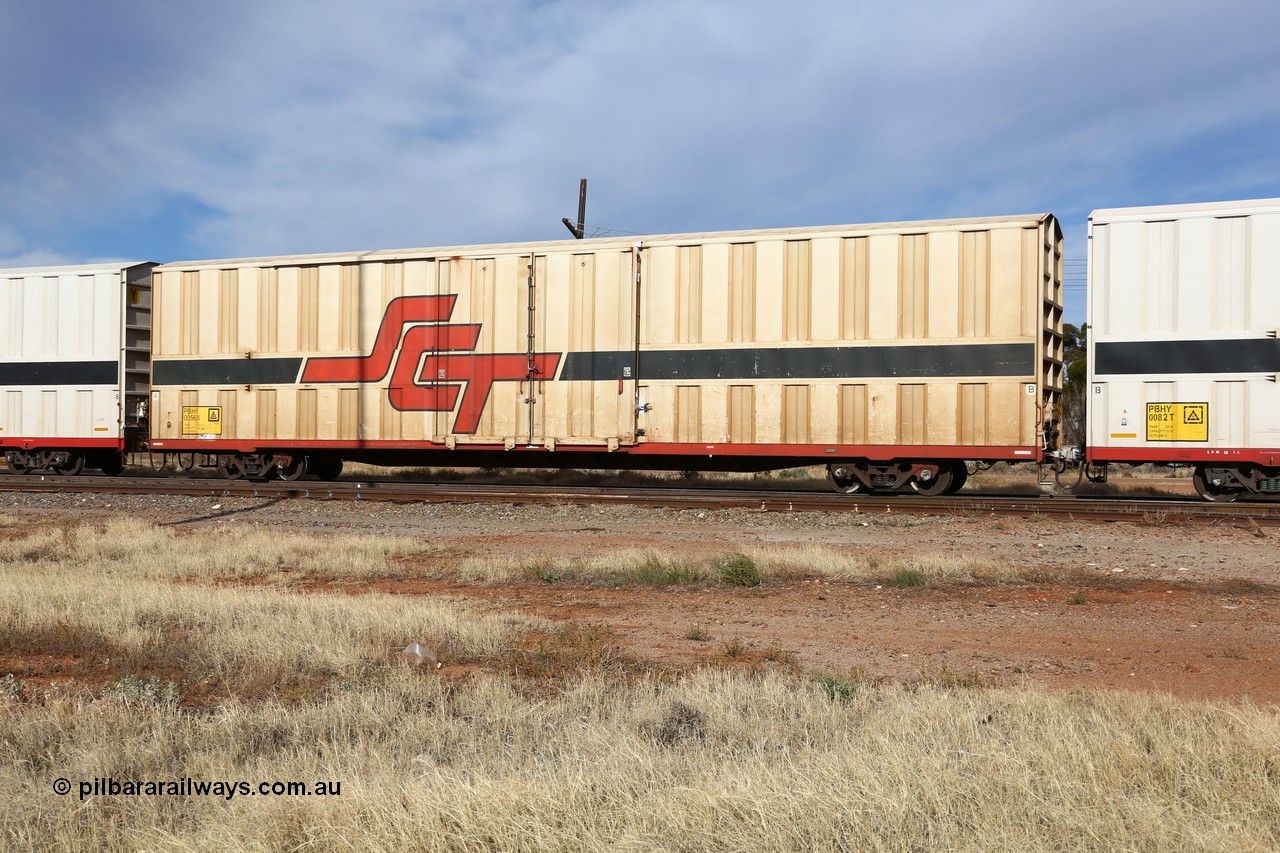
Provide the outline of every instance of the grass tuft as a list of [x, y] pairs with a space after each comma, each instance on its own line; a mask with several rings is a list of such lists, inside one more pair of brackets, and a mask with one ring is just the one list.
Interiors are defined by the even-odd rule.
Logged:
[[846, 704], [866, 691], [871, 685], [869, 679], [864, 675], [860, 673], [853, 676], [844, 676], [832, 674], [820, 674], [815, 678], [823, 692], [830, 700]]
[[610, 641], [605, 631], [598, 626], [568, 623], [544, 634], [538, 633], [531, 635], [532, 643], [510, 649], [503, 660], [503, 668], [523, 679], [562, 681], [583, 677], [588, 674], [619, 674], [631, 668], [631, 664]]
[[523, 575], [525, 579], [547, 583], [553, 583], [572, 582], [576, 577], [575, 565], [559, 563], [549, 558], [542, 558], [524, 566]]
[[22, 695], [26, 682], [22, 681], [16, 679], [13, 673], [8, 673], [2, 678], [0, 678], [0, 699], [17, 701]]
[[945, 663], [939, 668], [934, 670], [924, 669], [917, 672], [914, 686], [918, 688], [923, 685], [952, 690], [962, 689], [967, 690], [979, 689], [983, 686], [981, 674], [975, 670], [962, 673], [958, 673], [948, 668]]
[[694, 741], [705, 741], [707, 729], [706, 717], [701, 711], [681, 701], [672, 702], [660, 723], [643, 727], [643, 731], [659, 744], [665, 747], [675, 747]]
[[176, 708], [180, 699], [177, 685], [173, 680], [162, 686], [158, 676], [152, 675], [147, 681], [131, 673], [112, 685], [103, 687], [101, 695], [103, 699], [118, 702], [126, 706], [149, 705]]
[[892, 578], [892, 584], [899, 588], [923, 588], [929, 585], [924, 570], [916, 566], [906, 566], [896, 570]]
[[701, 574], [697, 568], [674, 560], [664, 560], [655, 554], [651, 554], [634, 570], [624, 578], [638, 584], [653, 586], [686, 585], [697, 584], [701, 579]]
[[731, 660], [736, 660], [744, 657], [747, 652], [746, 647], [739, 638], [732, 638], [721, 644], [720, 651], [720, 655], [726, 659]]
[[684, 634], [685, 638], [694, 641], [705, 641], [710, 639], [710, 634], [699, 625], [694, 625]]
[[741, 552], [734, 552], [716, 562], [719, 579], [726, 584], [747, 587], [755, 587], [760, 585], [761, 581], [760, 573], [756, 562], [749, 556]]

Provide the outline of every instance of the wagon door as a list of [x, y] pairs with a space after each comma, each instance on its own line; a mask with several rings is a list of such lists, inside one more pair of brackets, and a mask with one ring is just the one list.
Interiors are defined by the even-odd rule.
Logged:
[[473, 362], [480, 372], [469, 381], [463, 405], [458, 410], [453, 429], [456, 442], [500, 443], [509, 449], [519, 446], [540, 445], [546, 440], [544, 396], [546, 383], [555, 382], [564, 354], [544, 347], [548, 312], [559, 306], [549, 305], [548, 273], [549, 259], [545, 254], [502, 255], [486, 262], [482, 268], [493, 273], [474, 280], [472, 319], [479, 320], [479, 341]]
[[529, 439], [529, 361], [526, 355], [529, 338], [528, 302], [530, 266], [541, 266], [545, 260], [528, 255], [500, 254], [486, 257], [456, 257], [440, 261], [437, 293], [448, 319], [448, 328], [435, 333], [434, 338], [444, 342], [440, 352], [430, 352], [421, 371], [422, 382], [439, 385], [434, 441], [452, 446], [473, 444], [514, 446]]
[[635, 443], [637, 378], [636, 363], [636, 252], [630, 247], [613, 246], [592, 250], [583, 242], [581, 251], [570, 250], [533, 257], [524, 304], [529, 332], [526, 353], [529, 377], [527, 404], [528, 442], [552, 448], [614, 449]]

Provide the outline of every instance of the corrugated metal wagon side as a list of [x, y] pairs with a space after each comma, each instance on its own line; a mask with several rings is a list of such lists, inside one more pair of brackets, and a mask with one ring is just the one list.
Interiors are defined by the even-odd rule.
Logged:
[[1056, 410], [1061, 381], [1061, 235], [1052, 216], [1038, 216], [482, 246], [169, 264], [155, 270], [157, 302], [152, 446], [159, 450], [215, 454], [225, 475], [332, 473], [340, 459], [409, 464], [754, 470], [819, 463], [858, 468], [837, 486], [948, 488], [962, 477], [964, 459], [1037, 459]]
[[1062, 380], [1061, 233], [1053, 217], [1045, 215], [888, 224], [646, 240], [641, 301], [639, 427], [647, 441], [644, 453], [692, 454], [687, 467], [705, 466], [707, 457], [734, 456], [738, 467], [825, 462], [839, 491], [913, 488], [930, 494], [959, 489], [965, 478], [964, 460], [1038, 460], [1045, 443], [1053, 444]]
[[1107, 464], [1156, 462], [1195, 465], [1194, 480], [1198, 492], [1208, 500], [1231, 500], [1245, 493], [1280, 494], [1280, 265], [1280, 199], [1093, 211], [1090, 221], [1089, 272], [1089, 354], [1088, 457], [1096, 480], [1105, 480]]
[[10, 468], [17, 472], [43, 471], [74, 475], [87, 466], [111, 474], [123, 470], [123, 456], [145, 437], [150, 343], [150, 263], [119, 264], [0, 270], [0, 444]]

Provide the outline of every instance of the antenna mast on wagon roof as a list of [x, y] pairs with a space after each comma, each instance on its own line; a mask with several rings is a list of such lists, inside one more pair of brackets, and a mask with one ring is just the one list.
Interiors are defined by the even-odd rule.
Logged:
[[562, 218], [562, 222], [574, 236], [577, 239], [583, 239], [584, 235], [587, 182], [587, 178], [582, 178], [580, 182], [580, 190], [579, 197], [578, 212], [576, 224], [570, 221], [567, 217]]

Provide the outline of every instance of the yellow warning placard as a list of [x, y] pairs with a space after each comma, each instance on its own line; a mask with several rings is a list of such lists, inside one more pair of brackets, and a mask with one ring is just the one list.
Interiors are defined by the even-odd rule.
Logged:
[[1208, 403], [1147, 403], [1147, 441], [1171, 441], [1208, 442]]
[[190, 406], [183, 406], [182, 411], [182, 435], [222, 435], [222, 407]]

